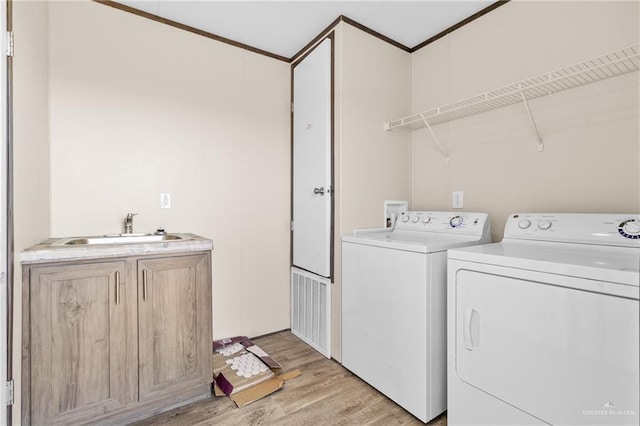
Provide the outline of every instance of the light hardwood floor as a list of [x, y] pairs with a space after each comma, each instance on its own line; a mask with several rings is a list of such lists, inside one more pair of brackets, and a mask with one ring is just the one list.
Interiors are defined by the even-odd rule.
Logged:
[[[283, 372], [300, 369], [302, 375], [286, 382], [284, 388], [265, 398], [238, 409], [228, 397], [214, 397], [169, 411], [140, 422], [135, 425], [300, 425], [308, 426], [317, 425], [423, 425], [420, 421], [333, 360], [328, 360], [300, 340], [287, 330], [278, 333], [254, 339], [255, 343], [276, 359], [283, 367]], [[446, 426], [446, 415], [442, 415], [429, 423], [429, 426]]]

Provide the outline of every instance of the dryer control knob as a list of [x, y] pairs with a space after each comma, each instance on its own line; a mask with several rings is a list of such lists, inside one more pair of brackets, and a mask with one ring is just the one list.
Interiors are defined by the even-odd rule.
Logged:
[[419, 216], [415, 215], [417, 216], [412, 217], [412, 221], [413, 223], [417, 223], [419, 220], [420, 219]]
[[622, 227], [622, 231], [629, 236], [632, 236], [632, 238], [636, 236], [640, 236], [640, 223], [634, 220], [629, 220], [624, 223]]
[[518, 226], [521, 229], [525, 229], [529, 228], [531, 224], [530, 220], [524, 219], [519, 221]]
[[548, 230], [552, 225], [551, 221], [547, 220], [543, 220], [538, 223], [538, 228], [542, 230]]
[[409, 216], [407, 215], [402, 215], [402, 222], [406, 222], [405, 223], [409, 221]]
[[456, 228], [460, 227], [463, 223], [463, 218], [460, 216], [455, 216], [451, 218], [449, 222], [451, 227]]
[[423, 216], [422, 218], [422, 222], [426, 224], [430, 222], [431, 221], [431, 217], [429, 216]]

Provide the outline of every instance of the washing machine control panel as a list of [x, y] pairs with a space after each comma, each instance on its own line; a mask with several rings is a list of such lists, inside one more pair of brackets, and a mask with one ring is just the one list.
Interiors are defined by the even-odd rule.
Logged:
[[456, 212], [445, 212], [413, 211], [403, 212], [396, 223], [395, 229], [402, 231], [419, 231], [454, 233], [483, 236], [489, 226], [489, 220], [486, 213]]
[[592, 244], [618, 246], [630, 246], [640, 248], [640, 215], [610, 214], [552, 214], [521, 213], [511, 215], [506, 222], [504, 238], [509, 239], [522, 239]]

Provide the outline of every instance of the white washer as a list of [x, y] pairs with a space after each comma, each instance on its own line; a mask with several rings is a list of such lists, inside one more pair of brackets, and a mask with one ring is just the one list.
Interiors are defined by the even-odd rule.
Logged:
[[515, 214], [508, 218], [502, 243], [452, 250], [448, 254], [448, 425], [519, 425], [542, 424], [565, 425], [638, 425], [640, 421], [639, 362], [640, 215], [612, 214]]
[[344, 366], [376, 388], [425, 423], [446, 410], [446, 249], [490, 242], [489, 223], [486, 213], [418, 212], [405, 212], [398, 219], [394, 229], [360, 230], [342, 237], [342, 361]]

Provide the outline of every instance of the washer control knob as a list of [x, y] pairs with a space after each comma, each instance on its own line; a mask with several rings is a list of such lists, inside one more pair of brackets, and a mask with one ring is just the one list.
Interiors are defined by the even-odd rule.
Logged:
[[551, 221], [547, 220], [543, 220], [538, 223], [538, 228], [542, 230], [548, 230], [552, 225]]
[[449, 222], [451, 227], [456, 228], [460, 227], [463, 223], [463, 218], [460, 216], [455, 216], [451, 218]]
[[524, 219], [523, 219], [518, 222], [518, 227], [523, 230], [529, 228], [531, 224], [530, 220]]
[[406, 222], [405, 223], [409, 221], [409, 216], [407, 215], [402, 215], [402, 222]]
[[623, 230], [628, 234], [632, 235], [636, 235], [640, 234], [640, 223], [633, 221], [629, 221], [623, 226]]
[[631, 239], [640, 239], [640, 222], [635, 219], [628, 219], [621, 223], [618, 227], [618, 231], [623, 237]]
[[422, 222], [426, 224], [430, 222], [431, 221], [431, 217], [429, 216], [423, 216], [422, 218]]
[[419, 220], [420, 219], [418, 215], [412, 217], [412, 221], [413, 223], [417, 223]]

